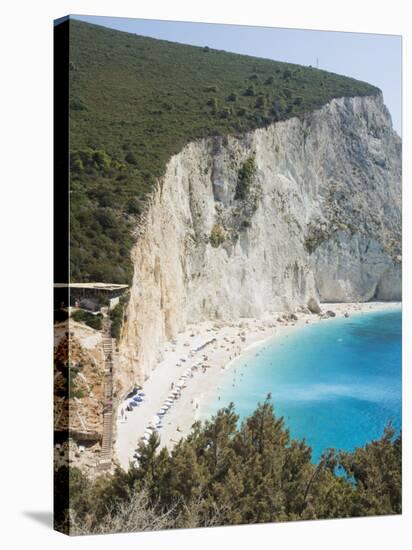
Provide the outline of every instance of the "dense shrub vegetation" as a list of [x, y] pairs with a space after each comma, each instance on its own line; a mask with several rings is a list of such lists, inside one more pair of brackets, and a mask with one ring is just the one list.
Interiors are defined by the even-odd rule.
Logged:
[[252, 183], [256, 173], [256, 167], [255, 158], [252, 156], [247, 159], [242, 165], [239, 171], [238, 178], [235, 195], [235, 199], [246, 199], [248, 195], [250, 187]]
[[294, 116], [301, 116], [335, 97], [376, 94], [379, 90], [365, 83], [316, 69], [224, 52], [205, 47], [201, 48], [143, 37], [71, 20], [70, 27], [70, 121], [71, 163], [71, 280], [129, 283], [132, 275], [130, 252], [134, 239], [132, 232], [159, 177], [163, 174], [168, 159], [190, 141], [201, 137], [240, 133]]
[[[139, 445], [140, 467], [131, 466], [127, 473], [119, 469], [112, 475], [106, 475], [93, 480], [88, 479], [76, 468], [62, 468], [56, 472], [56, 524], [62, 530], [70, 530], [74, 533], [147, 530], [161, 528], [227, 525], [307, 519], [336, 518], [401, 513], [401, 436], [396, 437], [393, 429], [388, 425], [382, 438], [350, 453], [327, 449], [317, 465], [311, 462], [311, 449], [305, 442], [291, 439], [282, 418], [275, 418], [271, 403], [267, 400], [239, 426], [233, 406], [220, 410], [211, 421], [194, 424], [191, 434], [179, 442], [170, 454], [165, 448], [159, 449], [159, 439], [153, 434], [147, 446]], [[68, 484], [70, 488], [70, 511], [65, 500]]]
[[111, 324], [111, 336], [117, 340], [120, 340], [121, 331], [123, 320], [124, 308], [123, 303], [119, 302], [110, 312]]
[[102, 326], [102, 315], [99, 313], [95, 315], [84, 310], [80, 309], [73, 312], [71, 318], [75, 321], [83, 323], [87, 325], [96, 330], [101, 330]]

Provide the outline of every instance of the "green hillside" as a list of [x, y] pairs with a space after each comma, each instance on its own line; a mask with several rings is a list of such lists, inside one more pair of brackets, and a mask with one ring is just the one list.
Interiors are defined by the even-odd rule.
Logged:
[[134, 240], [132, 232], [159, 177], [163, 174], [168, 159], [190, 141], [207, 136], [237, 134], [295, 116], [301, 116], [336, 97], [373, 95], [379, 92], [377, 88], [365, 83], [316, 69], [215, 50], [148, 38], [71, 20], [70, 25], [71, 237], [71, 280], [128, 283], [133, 272], [129, 256]]

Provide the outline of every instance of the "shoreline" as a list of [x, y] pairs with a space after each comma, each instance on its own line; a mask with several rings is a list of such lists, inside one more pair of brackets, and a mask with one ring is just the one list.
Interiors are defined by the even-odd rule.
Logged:
[[144, 396], [143, 401], [130, 412], [125, 411], [129, 399], [119, 404], [116, 416], [116, 440], [114, 446], [117, 461], [123, 469], [127, 469], [139, 441], [173, 391], [175, 395], [169, 402], [169, 408], [161, 419], [162, 426], [158, 431], [160, 438], [160, 447], [166, 447], [170, 451], [178, 441], [189, 433], [194, 422], [206, 419], [205, 408], [217, 394], [226, 371], [240, 358], [253, 349], [298, 327], [302, 328], [307, 325], [335, 318], [401, 308], [401, 302], [367, 302], [363, 303], [320, 303], [322, 312], [332, 311], [336, 314], [326, 319], [297, 307], [295, 314], [287, 313], [266, 314], [262, 319], [242, 318], [237, 322], [207, 321], [189, 326], [173, 340], [162, 344], [161, 351], [162, 359], [143, 385]]

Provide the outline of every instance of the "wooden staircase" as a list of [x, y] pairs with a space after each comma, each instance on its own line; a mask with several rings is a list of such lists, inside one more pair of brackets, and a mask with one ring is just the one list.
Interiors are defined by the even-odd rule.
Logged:
[[111, 336], [111, 318], [105, 317], [102, 322], [103, 342], [103, 349], [105, 360], [105, 381], [104, 398], [103, 421], [102, 452], [97, 468], [101, 471], [110, 469], [112, 460], [113, 425], [113, 340]]

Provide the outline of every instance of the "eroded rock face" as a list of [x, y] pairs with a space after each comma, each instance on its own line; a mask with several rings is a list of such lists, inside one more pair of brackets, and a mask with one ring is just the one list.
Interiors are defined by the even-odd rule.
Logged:
[[[392, 129], [390, 117], [381, 96], [336, 99], [302, 120], [294, 118], [236, 137], [205, 139], [190, 144], [171, 159], [150, 207], [133, 254], [135, 273], [120, 348], [119, 384], [124, 387], [145, 378], [158, 361], [158, 344], [182, 330], [186, 324], [206, 319], [236, 319], [243, 316], [259, 317], [266, 312], [290, 310], [314, 297], [321, 301], [364, 301], [372, 299], [400, 300], [401, 294], [401, 140]], [[239, 194], [239, 176], [246, 163], [254, 166], [253, 176], [244, 182]]]
[[74, 435], [80, 433], [85, 437], [97, 440], [101, 438], [103, 430], [104, 376], [104, 359], [101, 336], [99, 332], [71, 320], [69, 324], [55, 325], [54, 376], [54, 431], [63, 433], [68, 430]]

